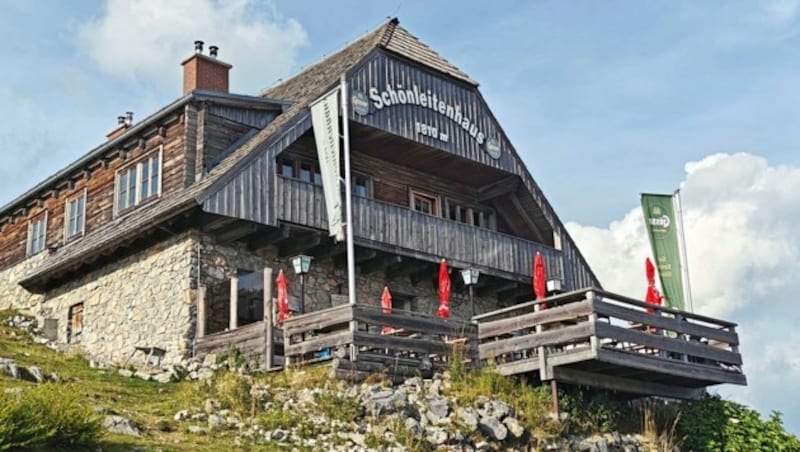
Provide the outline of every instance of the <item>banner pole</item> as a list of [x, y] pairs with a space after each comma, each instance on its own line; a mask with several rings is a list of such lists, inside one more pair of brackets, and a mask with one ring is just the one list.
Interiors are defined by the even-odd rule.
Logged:
[[342, 73], [341, 80], [341, 87], [343, 134], [345, 177], [346, 239], [347, 269], [348, 283], [348, 299], [350, 305], [356, 305], [355, 263], [353, 233], [353, 216], [352, 207], [350, 151], [349, 132], [348, 97], [348, 93], [346, 75]]
[[674, 197], [677, 209], [678, 224], [680, 233], [679, 238], [681, 246], [680, 246], [683, 263], [682, 267], [683, 269], [684, 289], [690, 312], [694, 312], [689, 273], [688, 257], [686, 249], [685, 232], [682, 211], [682, 201], [680, 195], [680, 189], [676, 189], [674, 193]]

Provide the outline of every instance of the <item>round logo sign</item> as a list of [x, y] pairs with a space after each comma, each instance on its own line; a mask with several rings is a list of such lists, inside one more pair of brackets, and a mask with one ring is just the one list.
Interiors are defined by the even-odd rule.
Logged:
[[364, 116], [369, 114], [369, 101], [365, 93], [361, 92], [363, 91], [354, 90], [351, 96], [351, 100], [354, 112], [359, 115]]
[[486, 152], [494, 159], [499, 159], [501, 155], [501, 150], [500, 141], [496, 138], [491, 138], [486, 141]]

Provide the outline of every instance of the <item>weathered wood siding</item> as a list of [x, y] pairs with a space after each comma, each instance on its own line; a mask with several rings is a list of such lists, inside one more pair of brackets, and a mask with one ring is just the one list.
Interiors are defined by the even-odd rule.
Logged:
[[[150, 155], [163, 145], [162, 164], [162, 199], [185, 187], [184, 136], [184, 122], [174, 121], [164, 130], [164, 137], [157, 133], [150, 134], [146, 139], [143, 148], [137, 145], [129, 148], [125, 154], [118, 154], [103, 165], [97, 164], [87, 167], [85, 172], [68, 184], [64, 183], [40, 204], [34, 203], [23, 213], [15, 214], [11, 223], [4, 224], [0, 233], [0, 271], [26, 258], [27, 231], [29, 221], [47, 212], [47, 232], [46, 243], [48, 247], [58, 247], [63, 245], [65, 240], [64, 227], [64, 213], [66, 201], [87, 192], [85, 224], [85, 236], [114, 219], [114, 194], [116, 173]], [[138, 144], [138, 137], [130, 138]], [[135, 215], [135, 208], [130, 212]]]
[[202, 151], [201, 155], [203, 156], [202, 168], [207, 171], [211, 169], [215, 166], [231, 152], [230, 145], [237, 141], [244, 134], [253, 129], [252, 126], [231, 120], [206, 111], [204, 111], [203, 126], [200, 132], [203, 136], [202, 141]]
[[234, 107], [226, 105], [210, 104], [207, 110], [209, 114], [255, 128], [263, 128], [277, 116], [277, 112], [273, 110], [262, 110]]
[[[365, 198], [354, 198], [354, 236], [360, 244], [434, 262], [445, 257], [453, 266], [464, 267], [475, 265], [485, 273], [517, 280], [531, 277], [533, 256], [540, 251], [545, 259], [548, 274], [555, 278], [564, 276], [561, 252], [547, 246], [508, 235], [417, 212], [401, 206]], [[276, 205], [278, 220], [321, 229], [327, 228], [327, 219], [321, 187], [300, 181], [277, 176], [277, 188]], [[565, 278], [566, 288], [572, 288], [580, 282]]]
[[[501, 154], [498, 159], [493, 159], [486, 150], [486, 144], [481, 144], [453, 120], [433, 109], [405, 103], [376, 109], [371, 100], [368, 115], [355, 114], [351, 101], [349, 115], [351, 120], [404, 137], [470, 160], [520, 176], [529, 192], [556, 233], [560, 236], [565, 258], [565, 276], [586, 286], [601, 286], [535, 181], [489, 109], [479, 91], [470, 85], [454, 81], [382, 51], [376, 51], [349, 75], [348, 84], [350, 92], [359, 91], [368, 97], [372, 88], [382, 91], [389, 87], [395, 90], [417, 87], [419, 91], [435, 93], [448, 104], [459, 106], [463, 117], [467, 117], [486, 137], [498, 139]], [[448, 138], [447, 142], [418, 133], [416, 123], [435, 126], [439, 132], [444, 132]]]
[[[373, 199], [409, 207], [409, 188], [413, 188], [439, 197], [443, 209], [445, 198], [464, 205], [475, 206], [479, 205], [477, 190], [468, 185], [431, 174], [422, 173], [409, 167], [395, 164], [390, 164], [383, 160], [366, 154], [353, 147], [351, 154], [352, 173], [368, 175], [372, 179]], [[312, 137], [304, 137], [281, 154], [281, 158], [285, 157], [290, 159], [297, 158], [316, 162], [318, 158]]]
[[234, 176], [223, 184], [210, 191], [211, 195], [203, 201], [203, 210], [208, 212], [270, 225], [277, 225], [273, 203], [274, 189], [276, 175], [273, 167], [276, 156], [297, 140], [300, 136], [311, 128], [311, 120], [309, 114], [283, 131], [276, 134], [256, 151], [257, 156], [238, 168], [234, 170]]

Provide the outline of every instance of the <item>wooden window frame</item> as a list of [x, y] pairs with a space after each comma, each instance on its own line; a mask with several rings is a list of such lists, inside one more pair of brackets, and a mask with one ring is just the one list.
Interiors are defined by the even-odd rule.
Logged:
[[[84, 188], [80, 194], [67, 199], [64, 205], [64, 243], [66, 243], [80, 238], [85, 235], [86, 223], [86, 216], [88, 196], [88, 189]], [[80, 231], [73, 234], [71, 234], [69, 229], [71, 218], [71, 204], [77, 201], [83, 197], [83, 203], [82, 222]]]
[[[409, 206], [411, 210], [417, 212], [434, 216], [441, 217], [442, 210], [441, 209], [441, 203], [439, 195], [434, 195], [424, 191], [413, 188], [409, 188]], [[428, 200], [433, 202], [432, 206], [434, 211], [430, 213], [423, 212], [416, 209], [414, 201], [417, 196]]]
[[[163, 192], [163, 145], [159, 145], [157, 149], [146, 153], [135, 161], [124, 167], [117, 170], [115, 174], [114, 193], [114, 206], [115, 218], [132, 210], [141, 205], [160, 199]], [[148, 164], [156, 156], [158, 164], [157, 189], [155, 195], [148, 187], [148, 196], [142, 199], [143, 173], [144, 164]], [[136, 185], [134, 187], [134, 203], [121, 208], [120, 191], [120, 176], [125, 173], [131, 173], [135, 174]], [[147, 183], [150, 184], [152, 179], [148, 169], [148, 176]]]
[[[26, 256], [32, 256], [44, 251], [47, 247], [48, 214], [46, 209], [42, 218], [36, 217], [28, 221], [28, 228], [26, 244]], [[33, 247], [33, 234], [34, 224], [43, 223], [44, 232], [42, 238], [41, 248], [34, 250]]]
[[[278, 175], [282, 177], [322, 187], [321, 171], [319, 163], [311, 159], [300, 157], [280, 157], [276, 160], [278, 161], [277, 170]], [[303, 165], [310, 167], [310, 181], [306, 181], [302, 179], [301, 173]], [[293, 174], [290, 176], [284, 175], [283, 170], [285, 164], [291, 166]], [[318, 182], [317, 180], [317, 175], [320, 175]]]
[[[369, 175], [364, 173], [358, 172], [352, 172], [351, 177], [351, 188], [354, 196], [368, 199], [372, 199], [374, 196], [373, 178]], [[366, 195], [364, 196], [357, 195], [355, 192], [356, 182], [356, 178], [364, 178], [366, 182]]]

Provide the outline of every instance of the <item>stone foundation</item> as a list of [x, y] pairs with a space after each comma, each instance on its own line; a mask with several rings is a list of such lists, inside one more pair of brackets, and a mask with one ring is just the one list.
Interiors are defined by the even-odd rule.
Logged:
[[[203, 286], [207, 292], [207, 333], [226, 330], [229, 325], [230, 281], [233, 276], [262, 271], [266, 267], [273, 268], [273, 279], [283, 268], [289, 283], [290, 304], [299, 308], [301, 284], [299, 276], [294, 273], [290, 258], [281, 258], [273, 246], [254, 252], [243, 246], [217, 243], [212, 236], [193, 231], [176, 236], [48, 291], [44, 296], [31, 294], [16, 283], [19, 279], [47, 257], [43, 253], [4, 271], [0, 280], [0, 308], [14, 307], [38, 316], [39, 320], [56, 320], [57, 341], [78, 347], [90, 358], [98, 361], [120, 364], [125, 362], [137, 347], [158, 347], [167, 351], [161, 363], [176, 364], [191, 354], [196, 328], [198, 288]], [[379, 306], [383, 287], [388, 286], [396, 302], [405, 301], [405, 308], [433, 315], [438, 307], [437, 280], [435, 270], [425, 281], [413, 284], [407, 276], [386, 280], [382, 271], [366, 275], [359, 274], [356, 279], [358, 303]], [[305, 313], [347, 302], [346, 265], [331, 258], [314, 260], [306, 278]], [[248, 295], [247, 314], [239, 307], [239, 318], [254, 320], [262, 317], [263, 288], [255, 287]], [[469, 317], [468, 293], [464, 290], [451, 294], [451, 317], [465, 319]], [[77, 338], [70, 326], [70, 308], [82, 303], [82, 330]], [[475, 297], [476, 311], [485, 312], [497, 308], [495, 297]], [[129, 364], [140, 365], [145, 361], [139, 352]], [[461, 278], [455, 268], [450, 279]], [[262, 275], [253, 275], [249, 282], [256, 280]]]
[[0, 309], [16, 309], [30, 315], [35, 315], [38, 311], [38, 307], [43, 299], [43, 295], [32, 294], [17, 283], [21, 279], [45, 260], [48, 254], [44, 251], [0, 272]]
[[[190, 352], [194, 334], [194, 319], [196, 291], [192, 289], [192, 267], [196, 265], [195, 248], [196, 239], [190, 234], [181, 234], [86, 275], [78, 279], [48, 292], [39, 313], [44, 319], [58, 319], [58, 343], [75, 343], [90, 358], [103, 362], [123, 364], [137, 347], [158, 347], [167, 351], [161, 363], [176, 364]], [[68, 338], [69, 311], [76, 303], [83, 303], [83, 326], [79, 338]], [[130, 363], [136, 365], [143, 363], [143, 354], [139, 353]]]

